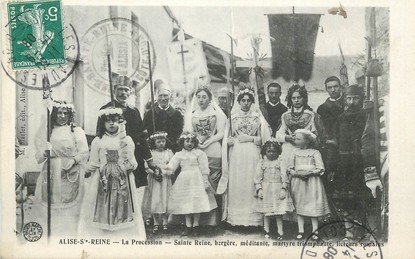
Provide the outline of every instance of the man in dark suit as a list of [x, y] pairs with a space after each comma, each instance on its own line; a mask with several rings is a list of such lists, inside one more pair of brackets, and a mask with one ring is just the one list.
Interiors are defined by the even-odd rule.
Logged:
[[[135, 155], [138, 165], [137, 169], [133, 172], [135, 177], [136, 187], [139, 188], [147, 185], [147, 174], [145, 171], [145, 161], [148, 163], [149, 167], [154, 169], [155, 166], [152, 160], [152, 156], [147, 142], [145, 138], [144, 125], [140, 113], [136, 107], [128, 105], [128, 99], [131, 93], [131, 83], [127, 76], [120, 76], [114, 83], [114, 106], [123, 110], [123, 116], [126, 123], [126, 134], [131, 137], [135, 144]], [[103, 109], [112, 106], [112, 102], [110, 102], [100, 108]]]
[[[339, 115], [343, 113], [345, 105], [344, 98], [342, 94], [342, 88], [341, 83], [339, 78], [335, 76], [330, 76], [324, 81], [325, 88], [329, 96], [323, 104], [318, 107], [317, 112], [320, 116], [322, 120], [326, 135], [324, 139], [327, 139], [326, 143], [322, 143], [322, 153], [325, 164], [326, 170], [326, 177], [330, 178], [325, 180], [329, 182], [335, 172], [339, 170], [338, 165], [339, 167], [338, 147], [332, 143], [333, 136], [334, 132], [334, 126]], [[328, 192], [330, 193], [333, 191], [330, 185], [328, 185]]]
[[[163, 82], [159, 86], [157, 96], [157, 102], [154, 106], [155, 127], [155, 131], [163, 131], [167, 133], [169, 142], [168, 148], [175, 152], [179, 151], [179, 146], [177, 142], [183, 130], [184, 122], [183, 115], [177, 110], [170, 106], [171, 91], [167, 84]], [[148, 134], [150, 135], [154, 133], [153, 124], [153, 118], [151, 110], [147, 111], [144, 117], [144, 127]]]
[[281, 90], [281, 86], [277, 83], [273, 83], [269, 84], [267, 88], [267, 92], [269, 99], [269, 100], [264, 106], [267, 112], [268, 113], [264, 116], [271, 127], [272, 131], [272, 136], [275, 137], [276, 132], [279, 128], [281, 124], [281, 118], [282, 114], [286, 112], [288, 108], [280, 102]]

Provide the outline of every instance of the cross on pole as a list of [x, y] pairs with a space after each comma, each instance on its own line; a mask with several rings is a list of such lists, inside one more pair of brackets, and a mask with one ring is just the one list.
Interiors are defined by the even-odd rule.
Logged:
[[180, 51], [176, 53], [181, 55], [182, 62], [183, 74], [183, 82], [185, 86], [186, 94], [187, 92], [187, 85], [186, 74], [185, 63], [185, 59], [184, 55], [185, 53], [189, 53], [189, 50], [184, 50], [184, 47], [182, 43], [181, 46], [181, 51]]

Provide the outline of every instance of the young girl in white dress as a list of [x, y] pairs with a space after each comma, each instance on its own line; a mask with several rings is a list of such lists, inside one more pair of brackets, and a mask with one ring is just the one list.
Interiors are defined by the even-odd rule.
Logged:
[[100, 236], [125, 237], [130, 236], [139, 239], [145, 239], [146, 236], [141, 212], [135, 190], [136, 189], [134, 176], [131, 172], [138, 166], [134, 156], [134, 150], [135, 146], [131, 137], [126, 135], [124, 122], [122, 120], [122, 109], [110, 107], [99, 111], [100, 120], [97, 137], [92, 142], [91, 147], [90, 158], [88, 164], [87, 172], [92, 174], [86, 187], [86, 191], [81, 210], [81, 218], [78, 230], [80, 236], [92, 236], [96, 237]]
[[200, 213], [211, 211], [217, 207], [215, 199], [209, 199], [208, 194], [211, 187], [208, 180], [209, 170], [208, 158], [204, 152], [197, 148], [198, 142], [196, 135], [186, 131], [179, 137], [179, 144], [182, 150], [174, 155], [167, 167], [168, 170], [175, 171], [180, 165], [181, 171], [173, 185], [168, 202], [168, 213], [185, 216], [186, 228], [182, 234], [183, 236], [187, 236], [193, 233], [195, 236], [199, 235], [199, 227]]
[[304, 239], [304, 217], [311, 217], [312, 229], [312, 239], [317, 240], [318, 218], [326, 215], [330, 213], [329, 206], [324, 187], [321, 177], [324, 172], [324, 166], [320, 152], [313, 148], [317, 138], [315, 134], [308, 130], [302, 129], [295, 130], [295, 145], [296, 149], [293, 150], [293, 155], [290, 159], [288, 170], [291, 177], [291, 193], [298, 219], [298, 232], [297, 239]]
[[276, 217], [278, 235], [277, 240], [284, 240], [283, 225], [283, 215], [288, 212], [292, 212], [294, 208], [288, 189], [289, 183], [288, 177], [286, 173], [281, 171], [281, 161], [279, 157], [281, 153], [281, 147], [275, 140], [271, 140], [262, 145], [261, 154], [264, 157], [258, 163], [254, 177], [254, 182], [256, 191], [255, 195], [259, 200], [256, 210], [264, 215], [264, 232], [265, 238], [269, 238], [270, 226], [271, 217]]
[[156, 234], [159, 230], [159, 225], [162, 224], [162, 231], [168, 231], [168, 223], [167, 204], [171, 189], [172, 186], [171, 171], [167, 170], [167, 165], [174, 155], [170, 149], [166, 149], [167, 137], [167, 132], [159, 131], [152, 134], [149, 138], [149, 143], [154, 163], [162, 170], [160, 171], [156, 170], [146, 169], [148, 173], [148, 190], [145, 202], [145, 207], [151, 214], [154, 220], [153, 233]]

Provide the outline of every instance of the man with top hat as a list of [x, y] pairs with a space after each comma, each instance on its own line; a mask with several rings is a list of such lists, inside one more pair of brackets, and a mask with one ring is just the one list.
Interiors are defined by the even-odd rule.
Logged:
[[[147, 142], [145, 138], [144, 125], [140, 113], [137, 108], [128, 104], [128, 100], [131, 93], [131, 89], [132, 85], [127, 76], [119, 76], [114, 83], [114, 104], [116, 108], [121, 108], [123, 111], [123, 116], [126, 123], [126, 134], [131, 137], [135, 144], [135, 155], [138, 165], [137, 169], [133, 171], [137, 188], [139, 188], [147, 185], [147, 175], [145, 171], [145, 161], [147, 162], [150, 168], [156, 168], [152, 160], [152, 156]], [[101, 110], [114, 105], [110, 102], [100, 108]]]
[[227, 117], [229, 117], [228, 104], [228, 97], [230, 100], [230, 107], [232, 107], [233, 94], [231, 90], [228, 89], [228, 87], [222, 87], [224, 88], [220, 88], [217, 93], [218, 102], [218, 106], [220, 107]]
[[345, 110], [338, 117], [334, 127], [334, 142], [338, 147], [339, 167], [339, 171], [335, 173], [333, 179], [329, 184], [333, 186], [332, 198], [337, 211], [345, 221], [346, 233], [346, 239], [352, 239], [357, 238], [353, 230], [353, 224], [349, 221], [354, 221], [362, 223], [370, 228], [375, 229], [377, 224], [376, 220], [380, 217], [379, 203], [376, 199], [378, 190], [382, 191], [383, 187], [376, 169], [376, 155], [369, 146], [374, 146], [374, 131], [367, 131], [367, 125], [368, 113], [363, 107], [364, 89], [356, 85], [352, 85], [346, 88], [345, 95]]
[[157, 98], [157, 103], [154, 104], [155, 130], [153, 128], [153, 116], [150, 108], [144, 116], [144, 127], [146, 131], [150, 136], [152, 134], [156, 131], [163, 131], [167, 133], [167, 137], [169, 141], [168, 146], [174, 153], [180, 150], [177, 142], [183, 130], [184, 122], [183, 115], [179, 111], [175, 109], [170, 105], [171, 95], [171, 91], [169, 86], [165, 83], [161, 82], [158, 87]]
[[269, 84], [267, 88], [267, 92], [269, 100], [264, 106], [267, 112], [265, 114], [267, 115], [264, 115], [272, 130], [272, 136], [275, 137], [275, 135], [281, 124], [281, 118], [282, 114], [286, 112], [288, 108], [280, 102], [281, 91], [281, 87], [278, 83], [272, 82], [274, 83]]
[[[330, 76], [324, 81], [325, 88], [329, 96], [323, 104], [318, 107], [317, 112], [320, 116], [325, 130], [326, 138], [326, 143], [322, 143], [322, 153], [326, 169], [326, 176], [329, 180], [338, 169], [338, 160], [339, 162], [337, 146], [332, 142], [334, 132], [333, 132], [336, 121], [340, 114], [343, 113], [345, 104], [344, 98], [342, 94], [342, 88], [341, 83], [339, 78], [335, 76]], [[330, 194], [332, 186], [329, 185], [327, 190]]]

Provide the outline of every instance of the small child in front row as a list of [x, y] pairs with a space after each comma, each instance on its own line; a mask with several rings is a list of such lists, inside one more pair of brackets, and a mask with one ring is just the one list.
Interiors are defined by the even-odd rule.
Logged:
[[304, 238], [304, 221], [305, 217], [310, 217], [312, 225], [312, 239], [317, 241], [318, 218], [326, 215], [330, 213], [329, 206], [324, 186], [321, 177], [324, 173], [324, 166], [320, 152], [314, 148], [317, 138], [315, 134], [308, 130], [302, 129], [295, 130], [295, 146], [298, 148], [293, 151], [293, 155], [290, 159], [289, 167], [288, 171], [291, 176], [291, 193], [298, 219], [298, 234], [296, 238], [299, 240]]
[[191, 234], [195, 236], [199, 235], [199, 227], [200, 213], [211, 211], [217, 207], [215, 199], [209, 199], [207, 191], [211, 188], [208, 180], [209, 170], [208, 158], [204, 152], [197, 148], [198, 142], [196, 135], [189, 132], [183, 132], [179, 139], [179, 144], [182, 150], [174, 155], [167, 167], [170, 171], [174, 172], [180, 165], [181, 171], [173, 185], [168, 202], [168, 214], [185, 215], [186, 228], [181, 236], [187, 236]]
[[271, 219], [274, 215], [276, 218], [278, 235], [277, 240], [284, 240], [283, 223], [283, 215], [294, 210], [293, 204], [288, 189], [288, 177], [285, 172], [281, 172], [281, 162], [278, 158], [281, 153], [281, 146], [275, 141], [266, 141], [261, 150], [261, 154], [263, 158], [259, 161], [254, 178], [254, 182], [256, 190], [256, 195], [260, 200], [259, 205], [255, 210], [260, 213], [264, 214], [264, 234], [266, 238], [269, 238], [270, 224]]
[[156, 234], [159, 230], [159, 225], [161, 222], [163, 231], [168, 231], [168, 223], [167, 204], [171, 189], [172, 186], [171, 171], [167, 170], [167, 165], [173, 156], [173, 152], [169, 149], [166, 149], [167, 137], [167, 133], [160, 131], [153, 134], [149, 137], [149, 143], [154, 163], [161, 169], [161, 173], [159, 170], [154, 171], [148, 168], [146, 170], [148, 173], [148, 184], [146, 198], [144, 206], [151, 214], [154, 220], [153, 233]]

